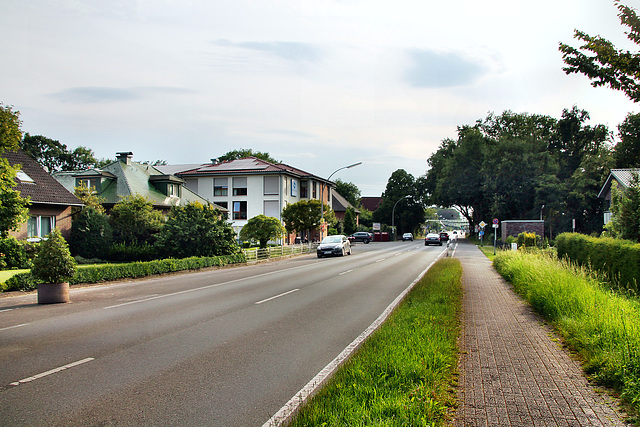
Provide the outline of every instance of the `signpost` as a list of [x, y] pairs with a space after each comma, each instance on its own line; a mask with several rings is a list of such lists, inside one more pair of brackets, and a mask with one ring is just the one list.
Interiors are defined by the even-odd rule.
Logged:
[[483, 221], [482, 220], [479, 224], [480, 229], [479, 233], [480, 239], [480, 246], [483, 246], [483, 243], [484, 229], [487, 224]]
[[494, 229], [494, 255], [496, 254], [497, 238], [497, 230], [499, 226], [499, 222], [498, 218], [494, 218], [492, 222], [493, 223], [492, 226]]

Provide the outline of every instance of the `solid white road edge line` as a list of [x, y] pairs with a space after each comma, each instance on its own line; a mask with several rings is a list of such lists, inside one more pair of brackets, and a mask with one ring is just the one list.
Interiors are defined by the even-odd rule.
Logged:
[[94, 358], [86, 358], [60, 367], [23, 379], [9, 384], [13, 386], [17, 386], [29, 382], [70, 368], [95, 360]]
[[272, 297], [256, 302], [254, 303], [257, 305], [270, 301], [275, 299], [292, 293], [301, 290], [297, 288], [292, 290], [291, 290]]
[[422, 278], [426, 273], [443, 255], [446, 251], [446, 247], [432, 263], [428, 265], [410, 285], [394, 300], [372, 324], [351, 343], [296, 394], [275, 414], [261, 427], [277, 427], [285, 424], [298, 410], [333, 374], [344, 361], [348, 359], [369, 336], [390, 316], [393, 311], [410, 291]]

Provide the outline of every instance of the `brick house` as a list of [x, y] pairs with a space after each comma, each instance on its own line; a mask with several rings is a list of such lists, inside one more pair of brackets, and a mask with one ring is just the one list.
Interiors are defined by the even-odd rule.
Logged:
[[17, 175], [15, 189], [20, 192], [21, 197], [30, 199], [31, 203], [29, 207], [29, 219], [18, 230], [9, 233], [18, 239], [38, 240], [46, 236], [56, 227], [67, 240], [70, 234], [73, 213], [83, 206], [82, 202], [66, 189], [39, 164], [22, 150], [4, 152], [1, 156], [8, 160], [11, 165], [20, 165], [20, 170]]
[[544, 220], [504, 220], [500, 222], [501, 230], [501, 238], [504, 243], [509, 235], [516, 237], [523, 232], [534, 233], [540, 236], [544, 236]]

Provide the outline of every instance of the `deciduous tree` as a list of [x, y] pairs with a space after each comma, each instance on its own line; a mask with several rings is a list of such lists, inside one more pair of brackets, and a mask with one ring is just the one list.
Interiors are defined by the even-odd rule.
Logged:
[[277, 218], [265, 216], [261, 214], [254, 217], [248, 220], [246, 225], [240, 230], [240, 238], [243, 240], [258, 240], [260, 248], [266, 248], [269, 240], [275, 240], [281, 238], [285, 231], [285, 228]]
[[[583, 43], [578, 49], [561, 42], [559, 48], [562, 53], [562, 58], [566, 65], [563, 69], [567, 74], [578, 73], [585, 75], [591, 80], [594, 87], [607, 86], [615, 90], [620, 90], [636, 103], [640, 100], [640, 53], [622, 49], [618, 49], [608, 40], [598, 35], [592, 36], [576, 29], [573, 37]], [[628, 27], [627, 38], [636, 44], [640, 44], [640, 21], [635, 10], [628, 6], [624, 5], [618, 0], [613, 1], [619, 11], [618, 15], [622, 25]]]

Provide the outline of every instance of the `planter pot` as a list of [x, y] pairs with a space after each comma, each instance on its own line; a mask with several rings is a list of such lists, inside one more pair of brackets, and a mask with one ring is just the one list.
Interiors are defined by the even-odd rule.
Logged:
[[61, 282], [63, 283], [49, 284], [37, 284], [38, 303], [41, 304], [64, 303], [69, 302], [69, 282]]

